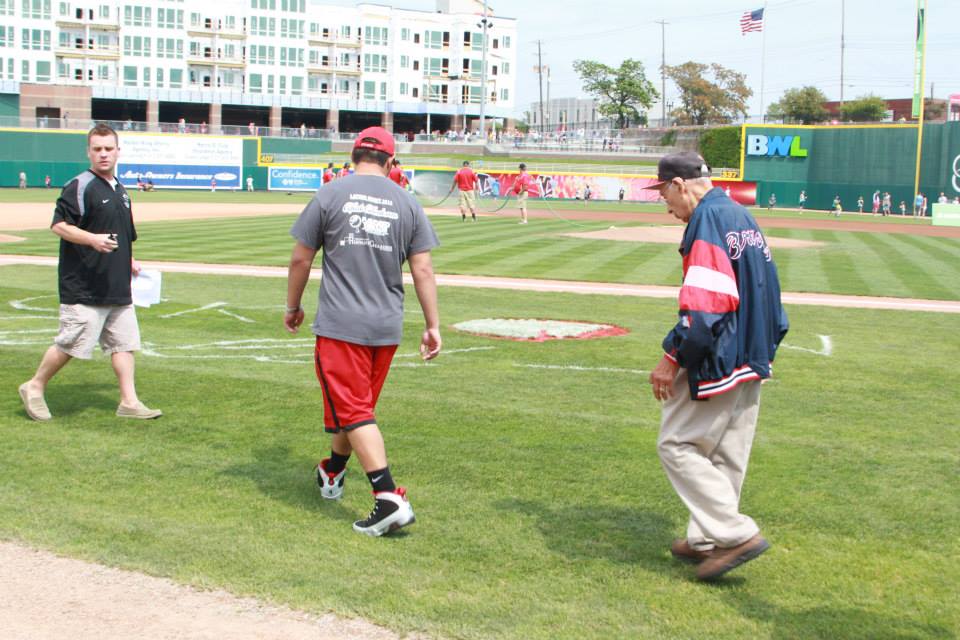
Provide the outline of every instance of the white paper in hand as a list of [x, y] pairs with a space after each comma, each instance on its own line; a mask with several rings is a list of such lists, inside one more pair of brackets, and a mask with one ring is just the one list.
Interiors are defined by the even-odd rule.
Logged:
[[133, 277], [131, 283], [131, 290], [134, 305], [142, 307], [149, 307], [160, 302], [162, 274], [160, 271], [142, 269], [138, 275]]

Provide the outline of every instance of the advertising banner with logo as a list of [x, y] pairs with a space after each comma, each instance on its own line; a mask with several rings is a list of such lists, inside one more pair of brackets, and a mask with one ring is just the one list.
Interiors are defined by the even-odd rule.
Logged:
[[289, 191], [301, 191], [314, 192], [322, 185], [323, 168], [274, 167], [270, 167], [268, 173], [268, 190]]
[[120, 132], [120, 153], [117, 171], [117, 177], [124, 186], [136, 188], [138, 179], [145, 183], [151, 182], [155, 188], [199, 189], [223, 188], [238, 189], [241, 185], [243, 154], [243, 140], [239, 138], [137, 134]]
[[[643, 189], [656, 181], [654, 176], [636, 177], [628, 176], [552, 174], [530, 172], [533, 182], [529, 194], [531, 198], [574, 200], [584, 197], [589, 186], [590, 200], [613, 202], [619, 201], [621, 189], [624, 195], [623, 200], [630, 202], [657, 202], [660, 194], [655, 190]], [[453, 171], [430, 171], [421, 169], [417, 171], [413, 184], [417, 193], [432, 198], [442, 198], [450, 192]], [[478, 195], [483, 198], [503, 198], [513, 191], [517, 172], [488, 172], [478, 171]], [[714, 179], [713, 184], [730, 192], [731, 197], [745, 205], [756, 204], [756, 183], [734, 180]], [[455, 191], [449, 202], [456, 206]]]

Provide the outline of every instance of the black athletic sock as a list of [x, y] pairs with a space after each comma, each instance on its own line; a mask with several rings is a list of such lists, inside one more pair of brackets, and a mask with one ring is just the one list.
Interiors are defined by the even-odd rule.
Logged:
[[326, 466], [326, 471], [331, 474], [336, 475], [345, 468], [351, 455], [349, 454], [343, 455], [331, 450], [330, 458]]
[[393, 480], [388, 466], [378, 470], [367, 473], [368, 478], [375, 493], [376, 492], [387, 491], [391, 492], [396, 490], [396, 486]]
[[462, 221], [465, 221], [466, 217], [465, 218], [465, 214], [462, 214]]

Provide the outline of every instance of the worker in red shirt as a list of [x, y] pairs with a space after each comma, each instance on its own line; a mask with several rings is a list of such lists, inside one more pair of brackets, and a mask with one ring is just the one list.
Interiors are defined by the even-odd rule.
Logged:
[[406, 189], [409, 183], [407, 176], [404, 173], [400, 162], [395, 157], [392, 162], [392, 166], [389, 175], [389, 179], [394, 182], [399, 186]]
[[454, 185], [460, 190], [459, 207], [462, 217], [462, 221], [465, 221], [467, 208], [471, 213], [473, 221], [477, 221], [476, 210], [476, 192], [477, 176], [470, 167], [469, 161], [464, 161], [461, 169], [456, 172], [453, 179], [453, 186], [451, 186], [451, 193]]
[[332, 181], [336, 177], [334, 169], [334, 164], [330, 161], [323, 173], [322, 179], [322, 183], [325, 185]]
[[514, 189], [520, 209], [521, 219], [520, 224], [527, 224], [527, 197], [532, 185], [532, 178], [526, 171], [526, 165], [520, 162], [519, 167], [520, 171], [514, 183]]

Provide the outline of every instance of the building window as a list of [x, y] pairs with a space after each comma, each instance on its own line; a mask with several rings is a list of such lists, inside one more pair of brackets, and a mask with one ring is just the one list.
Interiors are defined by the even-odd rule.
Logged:
[[124, 86], [137, 86], [137, 80], [138, 68], [131, 66], [124, 66]]
[[505, 75], [509, 75], [510, 71], [510, 67], [509, 62], [503, 62], [501, 66], [502, 74]]
[[410, 29], [408, 28], [402, 28], [401, 31], [401, 40], [405, 41], [409, 41], [410, 39]]
[[414, 44], [419, 44], [420, 42], [420, 36], [419, 32], [413, 34], [413, 40]]
[[291, 77], [291, 95], [301, 95], [303, 92], [303, 77]]
[[[51, 19], [51, 0], [22, 0], [22, 17], [26, 18], [43, 19]], [[9, 14], [13, 15], [13, 1], [9, 1]]]
[[503, 47], [506, 48], [510, 48], [511, 46], [511, 40], [510, 36], [504, 36], [503, 39]]
[[262, 93], [262, 74], [250, 74], [249, 79], [249, 91], [252, 93]]
[[501, 99], [505, 101], [509, 100], [509, 90], [505, 88], [501, 90]]
[[0, 26], [0, 47], [13, 47], [14, 37], [13, 27], [6, 27]]
[[374, 27], [368, 26], [364, 28], [364, 43], [370, 45], [388, 45], [388, 29], [385, 27]]
[[50, 82], [51, 67], [51, 63], [48, 61], [37, 61], [36, 66], [36, 80], [39, 82]]
[[376, 82], [372, 81], [364, 81], [363, 86], [364, 96], [363, 94], [364, 99], [371, 100], [376, 99]]
[[183, 71], [180, 69], [170, 69], [169, 88], [181, 88], [183, 80]]
[[400, 67], [404, 69], [410, 68], [409, 67], [409, 56], [401, 55], [400, 60]]
[[401, 82], [399, 86], [399, 91], [401, 96], [407, 96], [409, 91], [409, 87], [408, 83], [404, 82]]

